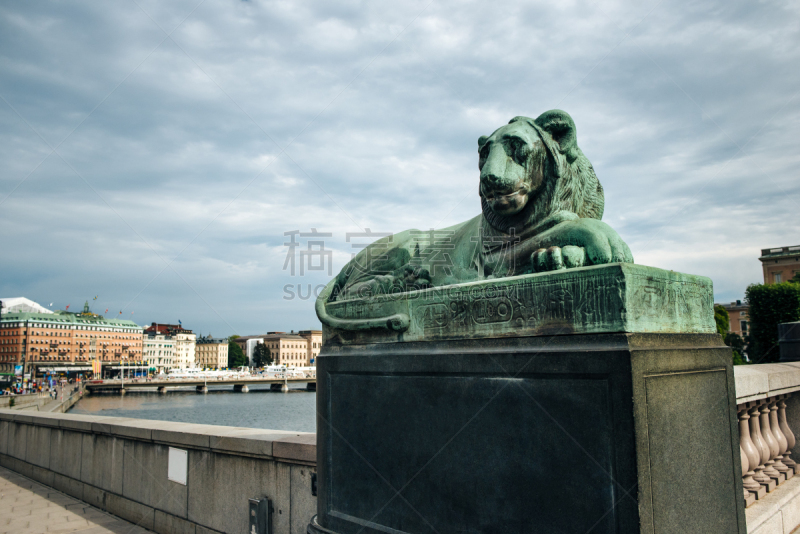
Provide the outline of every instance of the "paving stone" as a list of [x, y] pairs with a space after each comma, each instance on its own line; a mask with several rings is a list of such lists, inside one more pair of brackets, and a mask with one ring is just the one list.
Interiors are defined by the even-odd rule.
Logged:
[[30, 480], [0, 466], [0, 534], [8, 533], [19, 534], [65, 533], [72, 532], [83, 534], [146, 534], [147, 530], [105, 512], [88, 504]]

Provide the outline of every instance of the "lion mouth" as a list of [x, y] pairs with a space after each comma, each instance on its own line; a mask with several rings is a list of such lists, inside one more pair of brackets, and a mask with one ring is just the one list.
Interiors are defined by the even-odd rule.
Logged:
[[497, 212], [492, 206], [485, 196], [481, 194], [481, 206], [484, 217], [492, 227], [504, 233], [509, 233], [514, 228], [521, 230], [525, 227], [529, 216], [526, 208], [533, 204], [530, 200], [519, 210], [511, 214], [502, 214]]

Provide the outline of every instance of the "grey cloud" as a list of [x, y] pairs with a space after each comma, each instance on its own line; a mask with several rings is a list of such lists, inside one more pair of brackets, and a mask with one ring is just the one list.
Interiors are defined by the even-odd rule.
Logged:
[[[73, 306], [96, 294], [142, 323], [177, 320], [214, 335], [316, 326], [311, 301], [283, 300], [283, 285], [324, 283], [326, 272], [300, 278], [283, 271], [285, 231], [315, 228], [335, 234], [325, 245], [335, 250], [335, 272], [353, 251], [344, 234], [367, 228], [384, 231], [447, 226], [478, 214], [476, 140], [517, 115], [536, 115], [556, 106], [575, 117], [580, 145], [593, 163], [607, 194], [606, 218], [630, 242], [636, 261], [713, 277], [719, 301], [740, 299], [747, 284], [759, 281], [758, 248], [797, 243], [798, 76], [798, 10], [791, 2], [598, 3], [374, 2], [136, 2], [109, 4], [87, 2], [7, 4], [0, 8], [0, 94], [25, 120], [0, 100], [0, 222], [4, 245], [2, 294]], [[59, 151], [67, 165], [34, 133], [25, 121]]]

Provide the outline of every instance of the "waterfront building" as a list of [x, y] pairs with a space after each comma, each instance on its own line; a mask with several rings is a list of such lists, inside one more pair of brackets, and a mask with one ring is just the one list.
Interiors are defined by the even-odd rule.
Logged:
[[175, 367], [175, 341], [173, 337], [169, 335], [152, 332], [145, 334], [143, 341], [143, 356], [149, 367], [159, 373], [164, 372], [171, 368]]
[[[71, 375], [92, 372], [91, 362], [96, 360], [100, 363], [103, 374], [120, 368], [121, 361], [130, 366], [142, 360], [142, 328], [130, 320], [118, 319], [109, 319], [91, 312], [87, 300], [82, 312], [76, 313], [60, 310], [52, 312], [27, 299], [3, 299], [4, 306], [0, 326], [0, 373], [13, 373], [15, 366], [22, 366], [24, 374], [31, 373], [35, 377], [50, 373]], [[10, 309], [6, 308], [7, 303], [13, 303]]]
[[161, 365], [157, 364], [158, 370], [169, 368], [188, 368], [195, 367], [196, 336], [191, 330], [183, 328], [182, 325], [152, 323], [144, 332], [148, 339], [147, 343], [152, 345], [148, 348], [153, 351], [153, 356], [164, 361]]
[[259, 344], [265, 344], [270, 351], [274, 364], [285, 364], [291, 366], [311, 366], [322, 348], [322, 330], [302, 330], [297, 333], [274, 331], [260, 335], [240, 336], [232, 341], [241, 347], [252, 367], [255, 347]]
[[297, 333], [307, 340], [307, 358], [310, 363], [314, 364], [322, 346], [322, 330], [302, 330]]
[[781, 247], [762, 249], [759, 259], [762, 263], [763, 275], [765, 284], [771, 284], [785, 282], [791, 280], [800, 270], [800, 246], [785, 246]]
[[195, 362], [198, 367], [205, 368], [217, 368], [215, 369], [227, 368], [228, 364], [228, 340], [224, 338], [212, 338], [210, 335], [206, 337], [198, 337], [196, 344]]
[[284, 333], [275, 332], [265, 335], [263, 341], [269, 349], [275, 365], [284, 364], [288, 366], [311, 366], [309, 354], [309, 339], [306, 338], [292, 332], [288, 334]]
[[196, 336], [193, 332], [184, 330], [175, 334], [175, 342], [176, 348], [175, 353], [176, 365], [180, 368], [188, 368], [195, 367], [196, 341]]

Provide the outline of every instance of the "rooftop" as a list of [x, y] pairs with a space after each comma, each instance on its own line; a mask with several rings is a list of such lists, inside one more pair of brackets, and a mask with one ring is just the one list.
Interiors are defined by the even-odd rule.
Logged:
[[774, 259], [782, 257], [791, 256], [800, 256], [800, 245], [796, 246], [788, 246], [771, 248], [761, 249], [761, 256], [759, 259], [763, 260], [766, 259]]
[[186, 329], [181, 326], [183, 325], [152, 323], [149, 327], [145, 328], [145, 333], [152, 334], [156, 333], [163, 335], [170, 335], [178, 333], [182, 333], [191, 334], [193, 330]]
[[73, 313], [61, 310], [45, 313], [35, 312], [18, 312], [4, 313], [2, 317], [2, 323], [33, 321], [38, 321], [43, 323], [52, 324], [87, 325], [98, 326], [119, 327], [140, 329], [142, 328], [131, 320], [123, 319], [107, 319], [100, 315], [89, 313]]
[[294, 334], [269, 334], [265, 336], [264, 335], [264, 339], [272, 340], [281, 339], [298, 340], [303, 341], [307, 341], [307, 339], [298, 335]]
[[307, 341], [306, 338], [302, 337], [297, 334], [292, 333], [288, 334], [283, 332], [268, 332], [270, 333], [258, 335], [240, 336], [232, 341], [238, 342], [241, 341], [245, 341], [253, 339], [268, 339], [272, 340], [279, 339], [291, 339], [298, 340]]
[[738, 300], [733, 302], [727, 303], [715, 303], [715, 305], [719, 305], [723, 306], [727, 310], [744, 310], [749, 309], [749, 303]]
[[228, 339], [224, 338], [200, 337], [196, 339], [196, 344], [223, 344], [228, 343]]
[[13, 298], [4, 298], [0, 299], [3, 305], [3, 313], [20, 312], [26, 312], [50, 314], [54, 312], [29, 299], [22, 297], [15, 297]]

